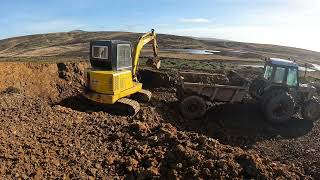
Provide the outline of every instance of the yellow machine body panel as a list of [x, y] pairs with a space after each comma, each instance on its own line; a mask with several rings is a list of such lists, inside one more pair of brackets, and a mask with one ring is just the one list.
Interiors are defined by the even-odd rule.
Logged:
[[93, 91], [103, 94], [117, 94], [122, 91], [131, 88], [133, 85], [132, 74], [130, 70], [125, 70], [121, 71], [88, 71], [89, 75], [90, 78], [88, 79], [90, 88]]
[[142, 84], [133, 81], [132, 76], [132, 71], [128, 70], [116, 71], [95, 71], [87, 70], [87, 86], [90, 90], [85, 92], [85, 97], [93, 101], [106, 104], [113, 104], [119, 99], [134, 94], [142, 89]]

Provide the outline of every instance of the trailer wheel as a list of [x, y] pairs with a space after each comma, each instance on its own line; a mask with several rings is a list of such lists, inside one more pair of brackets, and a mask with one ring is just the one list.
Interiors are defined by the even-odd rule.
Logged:
[[267, 120], [273, 123], [280, 124], [278, 123], [283, 123], [289, 120], [294, 113], [294, 101], [292, 96], [286, 92], [284, 92], [273, 97], [266, 103], [264, 112]]
[[201, 97], [193, 95], [194, 96], [189, 96], [185, 98], [181, 101], [180, 108], [180, 110], [183, 116], [187, 119], [195, 119], [204, 116], [207, 110], [207, 106], [204, 99]]
[[310, 121], [314, 121], [319, 119], [320, 117], [320, 103], [315, 99], [311, 99], [304, 104], [301, 109], [301, 114], [303, 118], [304, 119]]

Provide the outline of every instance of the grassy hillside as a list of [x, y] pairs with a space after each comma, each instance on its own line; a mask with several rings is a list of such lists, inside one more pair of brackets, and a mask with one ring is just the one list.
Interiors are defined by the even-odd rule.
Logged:
[[[134, 43], [141, 35], [141, 34], [122, 32], [71, 32], [67, 33], [55, 33], [34, 35], [12, 38], [0, 40], [0, 56], [44, 56], [61, 55], [65, 55], [86, 56], [88, 49], [88, 44], [90, 40], [110, 39], [125, 40], [130, 41]], [[160, 48], [185, 48], [183, 47], [198, 48], [205, 47], [205, 44], [199, 41], [189, 38], [176, 36], [164, 35], [160, 35], [158, 41]]]
[[[90, 40], [105, 39], [110, 39], [127, 40], [135, 43], [141, 34], [125, 32], [95, 32], [73, 31], [74, 32], [62, 33], [58, 33], [42, 34], [18, 37], [0, 40], [0, 57], [2, 58], [43, 57], [63, 57], [74, 58], [76, 57], [87, 58], [88, 54], [88, 43]], [[320, 53], [296, 48], [271, 45], [246, 43], [230, 41], [208, 39], [208, 40], [196, 38], [161, 34], [158, 37], [158, 41], [160, 49], [186, 49], [190, 48], [195, 49], [200, 49], [217, 50], [222, 52], [214, 55], [187, 55], [182, 53], [163, 51], [161, 53], [162, 57], [185, 59], [206, 59], [233, 60], [258, 59], [266, 57], [294, 58], [310, 62], [319, 62], [320, 58]], [[144, 55], [149, 53], [148, 48], [144, 51]]]

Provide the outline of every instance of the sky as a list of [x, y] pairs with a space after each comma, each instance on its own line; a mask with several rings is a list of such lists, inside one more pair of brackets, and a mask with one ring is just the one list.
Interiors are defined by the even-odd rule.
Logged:
[[153, 0], [52, 0], [48, 1], [40, 0], [2, 0], [0, 8], [0, 39], [24, 35], [54, 32], [62, 32], [75, 30], [96, 31], [118, 31], [145, 32], [153, 28], [159, 33], [223, 39], [247, 42], [282, 45], [307, 49], [320, 52], [320, 0]]

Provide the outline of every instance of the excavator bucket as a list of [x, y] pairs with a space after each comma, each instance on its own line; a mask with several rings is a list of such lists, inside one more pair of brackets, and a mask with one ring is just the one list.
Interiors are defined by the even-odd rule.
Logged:
[[161, 60], [158, 58], [148, 58], [147, 63], [146, 61], [146, 65], [155, 69], [160, 69], [161, 64]]

